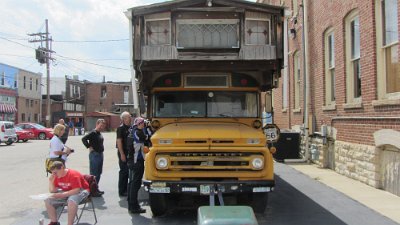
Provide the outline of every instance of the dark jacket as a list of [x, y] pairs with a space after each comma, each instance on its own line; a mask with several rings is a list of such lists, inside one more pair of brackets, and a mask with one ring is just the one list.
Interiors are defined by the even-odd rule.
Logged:
[[104, 152], [104, 143], [103, 145], [104, 139], [101, 133], [95, 130], [92, 130], [92, 131], [85, 135], [82, 139], [82, 141], [86, 148], [92, 147], [96, 152]]

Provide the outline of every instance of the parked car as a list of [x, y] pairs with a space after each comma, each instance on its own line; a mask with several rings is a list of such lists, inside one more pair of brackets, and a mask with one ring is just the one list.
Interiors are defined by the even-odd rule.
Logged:
[[34, 138], [40, 139], [41, 140], [50, 139], [54, 136], [52, 128], [47, 128], [39, 124], [35, 123], [20, 123], [16, 125], [24, 130], [32, 132], [34, 136]]
[[8, 145], [10, 145], [17, 140], [17, 137], [16, 132], [14, 127], [14, 123], [9, 121], [0, 121], [0, 143], [2, 142]]
[[17, 134], [17, 138], [16, 142], [19, 142], [20, 140], [24, 142], [26, 142], [31, 139], [34, 139], [35, 138], [33, 132], [24, 130], [21, 128], [17, 126], [15, 126], [16, 134]]

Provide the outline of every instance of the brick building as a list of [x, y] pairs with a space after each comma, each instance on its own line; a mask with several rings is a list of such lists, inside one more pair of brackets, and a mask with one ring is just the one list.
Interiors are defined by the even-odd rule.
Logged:
[[0, 103], [0, 114], [1, 120], [8, 120], [16, 123], [25, 122], [33, 122], [37, 123], [40, 122], [41, 106], [41, 80], [42, 74], [28, 71], [4, 64], [0, 64], [0, 73], [1, 77], [0, 88], [1, 88], [0, 93], [1, 98]]
[[[283, 69], [278, 88], [274, 90], [274, 121], [282, 129], [288, 129], [302, 132], [303, 151], [311, 153], [312, 160], [319, 165], [333, 169], [339, 173], [373, 186], [400, 195], [400, 164], [400, 72], [399, 57], [400, 5], [397, 0], [335, 0], [331, 1], [319, 0], [258, 0], [259, 3], [284, 5], [289, 8], [284, 19], [287, 32], [285, 39], [288, 48], [285, 50], [287, 67]], [[306, 29], [303, 43], [303, 29]], [[303, 142], [309, 139], [308, 145]], [[304, 146], [310, 147], [304, 150]]]

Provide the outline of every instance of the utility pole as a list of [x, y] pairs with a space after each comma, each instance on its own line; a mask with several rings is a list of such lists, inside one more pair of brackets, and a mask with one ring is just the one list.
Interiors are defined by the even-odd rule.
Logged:
[[[40, 47], [34, 51], [36, 51], [36, 58], [40, 64], [42, 64], [46, 63], [47, 85], [47, 107], [46, 124], [47, 128], [52, 126], [51, 121], [51, 109], [50, 88], [50, 60], [53, 60], [51, 53], [55, 52], [51, 50], [51, 43], [52, 39], [49, 35], [48, 26], [48, 19], [46, 19], [45, 22], [45, 26], [46, 30], [45, 33], [37, 33], [27, 34], [30, 36], [35, 37], [39, 37], [39, 39], [29, 40], [29, 42], [41, 42]], [[43, 47], [43, 42], [45, 42], [45, 47]]]

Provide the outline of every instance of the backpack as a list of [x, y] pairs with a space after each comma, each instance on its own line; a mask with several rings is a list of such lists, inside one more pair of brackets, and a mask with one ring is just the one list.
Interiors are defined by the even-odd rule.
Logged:
[[134, 151], [134, 133], [136, 129], [136, 126], [132, 126], [131, 128], [130, 126], [128, 137], [127, 135], [127, 139], [125, 143], [125, 149], [126, 149], [128, 154], [128, 158], [133, 157]]
[[85, 174], [87, 175], [83, 175], [85, 180], [88, 182], [90, 191], [90, 195], [92, 196], [96, 196], [100, 194], [99, 192], [98, 185], [96, 181], [96, 177], [93, 175]]

